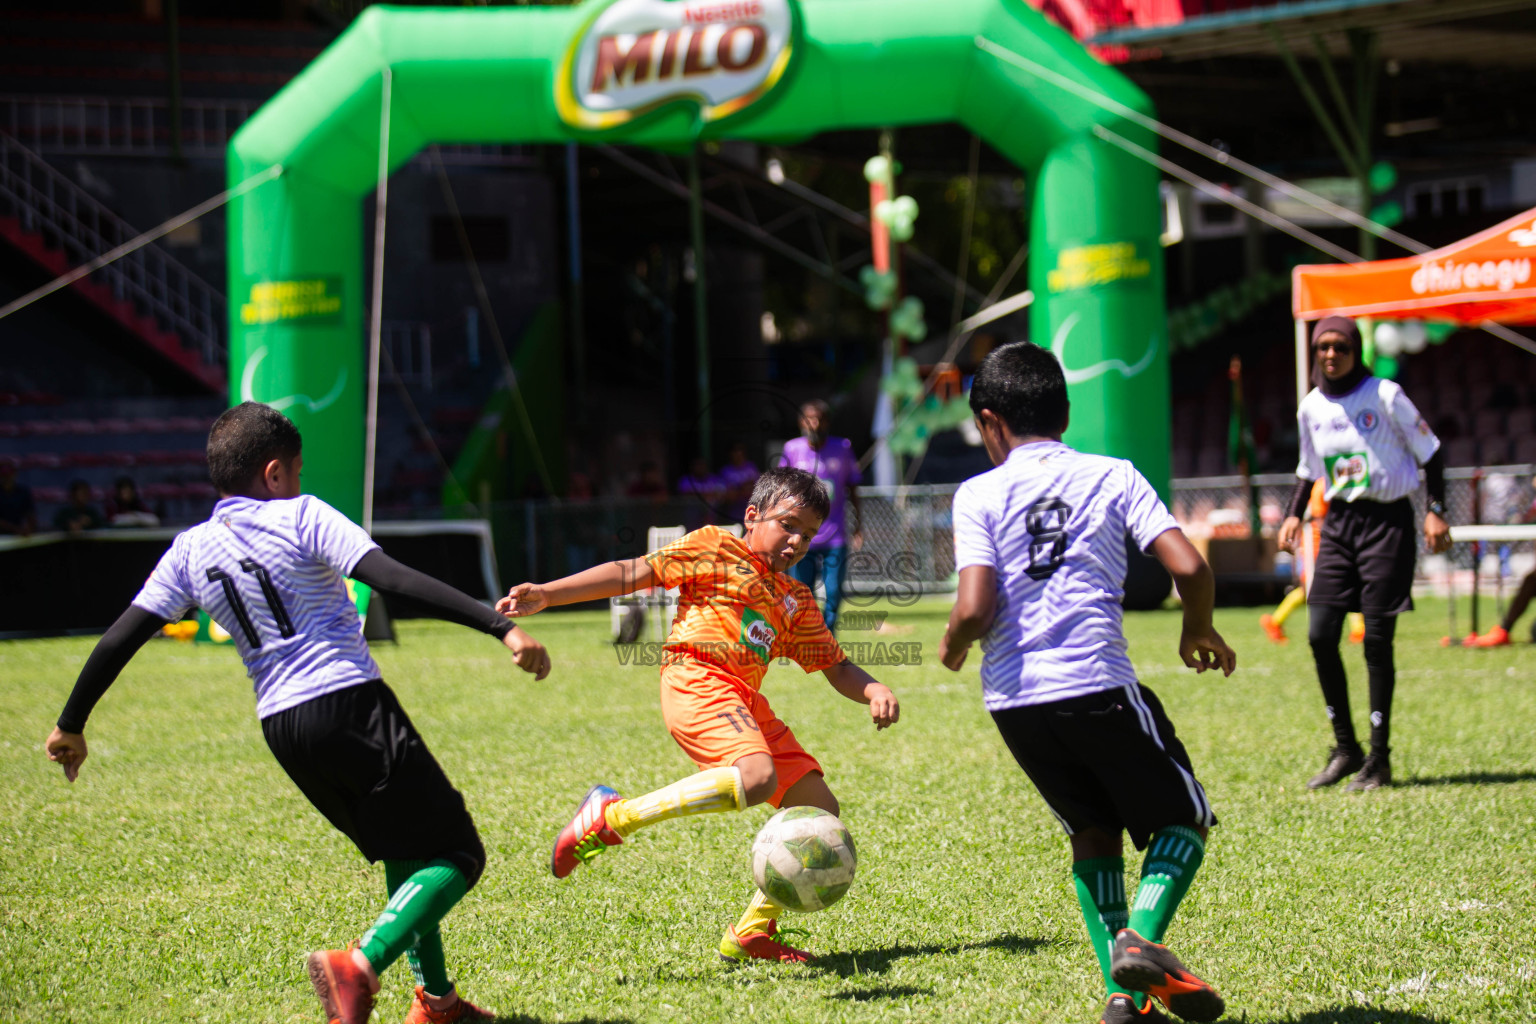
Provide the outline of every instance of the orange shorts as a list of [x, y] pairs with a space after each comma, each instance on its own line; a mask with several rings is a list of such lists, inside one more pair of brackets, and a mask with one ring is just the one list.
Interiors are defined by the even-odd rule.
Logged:
[[749, 754], [768, 753], [773, 759], [779, 786], [768, 802], [778, 808], [785, 792], [809, 773], [823, 771], [817, 760], [802, 748], [787, 725], [776, 717], [766, 698], [723, 670], [702, 662], [693, 661], [662, 666], [660, 694], [663, 718], [672, 737], [701, 770], [730, 765]]

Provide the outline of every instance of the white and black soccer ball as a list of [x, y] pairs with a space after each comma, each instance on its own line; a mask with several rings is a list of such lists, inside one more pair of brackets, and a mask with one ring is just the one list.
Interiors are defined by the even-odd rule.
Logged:
[[806, 913], [825, 909], [841, 898], [853, 883], [856, 865], [856, 851], [850, 833], [837, 817], [819, 808], [800, 806], [780, 810], [766, 822], [755, 838], [752, 849], [752, 866], [754, 881], [763, 894], [788, 910]]

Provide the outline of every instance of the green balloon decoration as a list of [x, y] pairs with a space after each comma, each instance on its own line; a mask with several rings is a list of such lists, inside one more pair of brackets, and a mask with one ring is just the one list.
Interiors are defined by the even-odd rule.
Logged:
[[899, 196], [894, 199], [883, 200], [877, 204], [874, 211], [876, 218], [888, 227], [892, 239], [898, 242], [907, 242], [913, 237], [915, 221], [918, 215], [918, 205], [911, 196]]
[[1387, 227], [1392, 227], [1401, 223], [1404, 217], [1404, 210], [1401, 204], [1395, 201], [1388, 201], [1372, 209], [1370, 216], [1372, 221]]
[[863, 173], [867, 181], [872, 184], [880, 183], [885, 185], [888, 191], [892, 189], [893, 185], [894, 174], [899, 170], [899, 164], [887, 156], [877, 155], [865, 162]]
[[892, 335], [899, 339], [908, 339], [914, 341], [922, 341], [926, 336], [927, 328], [924, 316], [924, 309], [921, 300], [913, 296], [907, 296], [890, 313], [890, 327]]
[[895, 455], [918, 456], [924, 452], [933, 436], [959, 426], [972, 417], [967, 395], [960, 395], [946, 401], [931, 393], [924, 394], [924, 386], [917, 363], [911, 357], [902, 357], [893, 363], [892, 371], [881, 380], [881, 391], [892, 398], [896, 405], [897, 426], [887, 438], [888, 447]]
[[1398, 175], [1394, 165], [1385, 161], [1379, 161], [1370, 168], [1368, 174], [1369, 184], [1373, 193], [1378, 194], [1388, 191], [1397, 183]]
[[895, 271], [879, 272], [873, 265], [866, 265], [860, 272], [860, 282], [864, 287], [866, 304], [872, 310], [880, 310], [889, 309], [893, 303], [898, 283]]

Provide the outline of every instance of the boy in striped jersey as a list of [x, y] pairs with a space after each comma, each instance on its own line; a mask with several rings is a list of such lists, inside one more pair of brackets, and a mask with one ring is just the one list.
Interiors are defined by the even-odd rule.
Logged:
[[84, 667], [45, 748], [73, 783], [88, 752], [83, 730], [89, 713], [135, 652], [164, 626], [199, 606], [230, 633], [253, 681], [264, 738], [282, 767], [322, 814], [372, 861], [383, 860], [390, 900], [373, 925], [348, 949], [313, 952], [307, 959], [311, 981], [332, 1023], [365, 1024], [383, 971], [404, 952], [418, 980], [407, 1024], [492, 1019], [458, 995], [447, 976], [438, 923], [479, 879], [486, 855], [466, 806], [379, 675], [344, 583], [349, 578], [423, 602], [443, 618], [487, 632], [506, 645], [518, 667], [543, 679], [551, 667], [546, 649], [511, 622], [463, 593], [388, 558], [363, 530], [318, 498], [300, 495], [301, 437], [291, 422], [268, 406], [248, 401], [227, 411], [213, 424], [208, 441], [209, 476], [222, 495], [209, 521], [179, 534], [131, 605], [101, 639]]
[[[1080, 453], [1060, 443], [1069, 413], [1064, 373], [1052, 353], [1025, 342], [1001, 346], [983, 360], [969, 398], [994, 469], [967, 481], [954, 496], [953, 517], [959, 591], [940, 650], [942, 664], [959, 672], [971, 643], [982, 640], [984, 700], [1008, 746], [1070, 838], [1076, 893], [1109, 993], [1101, 1024], [1167, 1021], [1144, 992], [1187, 1021], [1215, 1021], [1225, 1005], [1213, 988], [1195, 976], [1160, 942], [1204, 855], [1207, 831], [1217, 820], [1157, 697], [1137, 681], [1123, 634], [1121, 603], [1127, 564], [1126, 536], [1158, 559], [1173, 575], [1185, 608], [1179, 655], [1193, 669], [1233, 672], [1236, 656], [1212, 627], [1213, 576], [1146, 480], [1126, 461]], [[1124, 884], [1123, 833], [1146, 852], [1135, 902], [1128, 908]]]

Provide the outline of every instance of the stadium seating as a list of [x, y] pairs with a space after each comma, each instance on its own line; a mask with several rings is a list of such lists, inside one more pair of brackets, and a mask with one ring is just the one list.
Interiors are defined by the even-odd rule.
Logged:
[[103, 503], [118, 477], [132, 477], [144, 499], [169, 524], [191, 523], [205, 518], [217, 495], [207, 479], [205, 447], [208, 428], [224, 406], [218, 398], [128, 398], [68, 401], [45, 395], [4, 394], [0, 396], [0, 438], [5, 439], [5, 450], [18, 464], [21, 482], [31, 488], [41, 524], [50, 524], [57, 508], [67, 502], [70, 483], [81, 479], [91, 487], [94, 503]]

